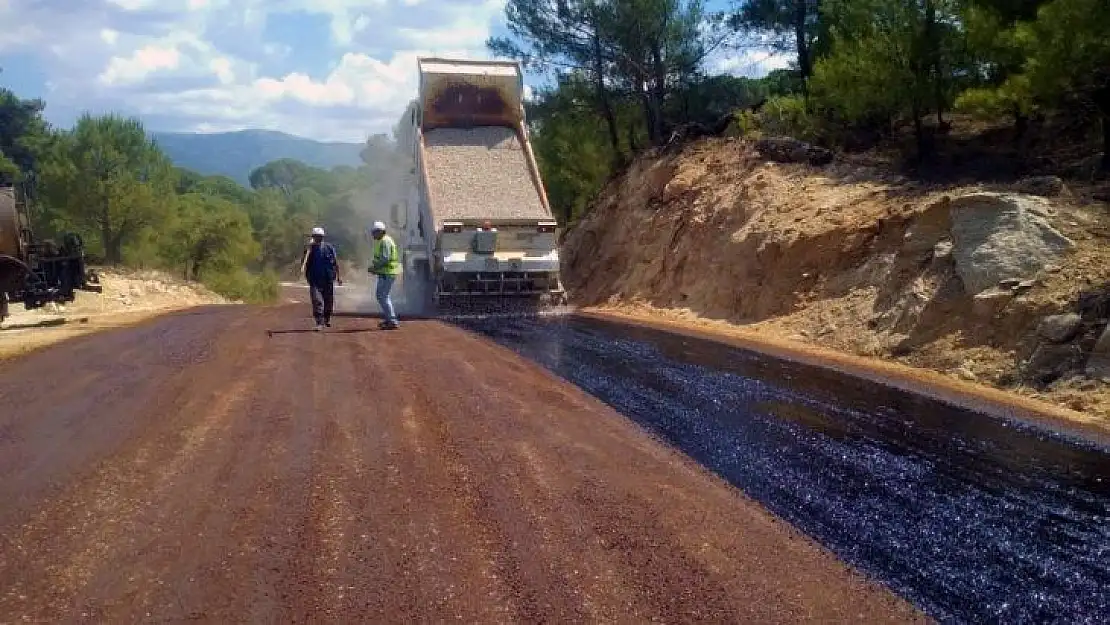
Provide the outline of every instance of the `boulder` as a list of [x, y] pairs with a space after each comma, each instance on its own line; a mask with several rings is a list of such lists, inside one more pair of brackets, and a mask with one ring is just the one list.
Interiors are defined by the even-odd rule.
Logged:
[[933, 249], [933, 254], [935, 259], [945, 259], [950, 258], [954, 247], [950, 241], [941, 241], [936, 244]]
[[1044, 317], [1040, 323], [1037, 330], [1038, 335], [1043, 339], [1051, 343], [1060, 344], [1068, 342], [1078, 334], [1082, 321], [1082, 316], [1072, 313]]
[[1079, 347], [1074, 345], [1062, 345], [1040, 344], [1030, 357], [1023, 369], [1025, 377], [1039, 384], [1049, 384], [1059, 379], [1077, 367], [1081, 361], [1082, 353]]
[[1005, 308], [1013, 298], [1013, 293], [1009, 290], [995, 287], [981, 292], [974, 295], [973, 300], [973, 314], [977, 317], [985, 319], [993, 318]]
[[756, 144], [756, 148], [762, 157], [770, 161], [789, 163], [805, 163], [816, 166], [823, 166], [832, 162], [834, 157], [832, 151], [792, 138], [784, 137], [761, 138]]
[[1099, 339], [1092, 350], [1092, 353], [1110, 356], [1110, 325], [1108, 325], [1103, 331]]
[[1110, 319], [1110, 283], [1095, 289], [1084, 291], [1079, 294], [1078, 303], [1078, 311], [1085, 321], [1096, 322], [1103, 320]]
[[982, 192], [957, 197], [949, 202], [954, 259], [957, 271], [968, 293], [978, 294], [1007, 280], [1024, 280], [1036, 274], [1052, 261], [1074, 249], [1076, 244], [1051, 226], [1047, 219], [1051, 207], [1045, 199], [1026, 196]]
[[1104, 330], [1089, 356], [1085, 369], [1086, 376], [1096, 379], [1110, 381], [1110, 324]]
[[1065, 188], [1064, 181], [1060, 178], [1056, 176], [1033, 176], [1021, 180], [1017, 183], [1016, 187], [1019, 192], [1032, 195], [1046, 197], [1056, 197], [1062, 194]]

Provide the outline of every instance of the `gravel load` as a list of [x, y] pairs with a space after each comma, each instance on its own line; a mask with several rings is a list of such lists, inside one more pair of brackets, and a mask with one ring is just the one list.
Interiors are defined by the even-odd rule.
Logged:
[[437, 229], [446, 219], [551, 219], [551, 214], [544, 206], [530, 175], [526, 153], [515, 130], [504, 127], [478, 127], [470, 129], [441, 128], [429, 131], [424, 135], [426, 168], [432, 201], [432, 209]]

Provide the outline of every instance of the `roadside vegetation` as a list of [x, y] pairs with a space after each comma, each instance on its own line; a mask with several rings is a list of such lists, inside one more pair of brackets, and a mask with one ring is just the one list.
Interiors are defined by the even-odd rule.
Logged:
[[[1089, 180], [1110, 170], [1110, 4], [1096, 0], [742, 0], [726, 13], [711, 14], [699, 0], [508, 0], [506, 12], [512, 36], [488, 41], [493, 52], [517, 58], [557, 79], [530, 104], [535, 146], [553, 203], [564, 221], [574, 223], [587, 209], [605, 182], [638, 152], [704, 134], [785, 135], [839, 151], [870, 152], [894, 166], [923, 177], [950, 176], [996, 179], [1037, 172]], [[757, 44], [770, 45], [793, 59], [790, 67], [757, 80], [714, 74], [707, 69], [709, 58], [740, 59]]]
[[[1096, 0], [744, 0], [724, 14], [709, 15], [700, 1], [509, 0], [510, 38], [489, 40], [490, 48], [553, 74], [556, 83], [530, 103], [533, 138], [554, 207], [567, 226], [562, 246], [563, 278], [576, 304], [587, 309], [677, 324], [888, 361], [1041, 400], [1084, 413], [1067, 418], [1110, 428], [1110, 100], [1110, 2]], [[720, 59], [738, 61], [752, 43], [775, 46], [790, 61], [787, 67], [756, 80], [715, 75], [710, 70]]]
[[[745, 0], [723, 13], [711, 13], [700, 0], [509, 0], [505, 9], [511, 36], [488, 41], [489, 50], [547, 74], [554, 81], [528, 104], [536, 151], [558, 219], [571, 227], [586, 212], [605, 183], [643, 151], [706, 135], [789, 136], [839, 151], [868, 153], [919, 176], [954, 175], [988, 180], [1044, 172], [1089, 181], [1110, 170], [1110, 5], [1100, 0]], [[390, 176], [372, 165], [395, 145], [396, 136], [378, 135], [367, 140], [363, 166], [322, 170], [291, 159], [272, 162], [251, 173], [249, 189], [224, 176], [206, 176], [174, 166], [137, 120], [113, 115], [83, 116], [70, 131], [50, 127], [42, 117], [44, 101], [24, 99], [0, 89], [0, 176], [17, 182], [27, 194], [36, 233], [46, 238], [70, 229], [82, 235], [94, 259], [109, 265], [164, 269], [208, 285], [227, 297], [260, 302], [275, 297], [279, 276], [294, 274], [308, 227], [322, 222], [352, 259], [362, 253], [355, 196]], [[789, 67], [756, 79], [711, 72], [711, 59], [737, 60], [768, 45], [793, 59]]]
[[[161, 270], [204, 285], [233, 301], [266, 302], [277, 297], [279, 279], [296, 275], [306, 236], [313, 225], [323, 223], [338, 246], [352, 259], [362, 252], [352, 196], [382, 176], [371, 167], [342, 167], [327, 171], [290, 159], [271, 162], [250, 173], [250, 189], [225, 176], [207, 176], [174, 166], [138, 120], [112, 114], [82, 116], [71, 130], [51, 128], [43, 118], [44, 101], [22, 99], [8, 89], [0, 89], [0, 177], [17, 187], [26, 200], [36, 238], [51, 239], [64, 232], [77, 232], [84, 240], [92, 263], [112, 267]], [[381, 136], [371, 138], [363, 152], [369, 163], [379, 157], [375, 150], [387, 145]]]

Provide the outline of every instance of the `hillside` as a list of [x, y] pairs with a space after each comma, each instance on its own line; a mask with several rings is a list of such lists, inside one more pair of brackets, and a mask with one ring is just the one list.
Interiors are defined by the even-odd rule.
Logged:
[[646, 154], [608, 184], [589, 212], [566, 237], [564, 255], [566, 282], [578, 304], [696, 325], [710, 324], [770, 339], [791, 341], [941, 372], [952, 377], [1055, 402], [1110, 427], [1110, 342], [1110, 209], [1051, 177], [997, 185], [920, 183], [883, 169], [840, 158], [825, 166], [767, 161], [754, 143], [739, 139], [708, 139], [665, 154]]
[[310, 165], [327, 169], [342, 165], [357, 166], [362, 163], [359, 155], [364, 144], [352, 143], [320, 142], [275, 131], [247, 130], [234, 132], [205, 134], [193, 133], [153, 133], [153, 137], [175, 164], [207, 175], [220, 174], [226, 175], [245, 185], [249, 184], [248, 177], [252, 170], [271, 161], [283, 158], [295, 159]]

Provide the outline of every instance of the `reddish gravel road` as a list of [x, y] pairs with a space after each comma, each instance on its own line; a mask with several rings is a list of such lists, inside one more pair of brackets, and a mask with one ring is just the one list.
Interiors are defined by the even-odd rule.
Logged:
[[412, 322], [396, 333], [376, 333], [374, 320], [341, 319], [329, 334], [287, 333], [268, 338], [264, 330], [306, 328], [303, 306], [292, 309], [223, 308], [178, 314], [131, 329], [105, 331], [0, 366], [0, 621], [205, 622], [690, 622], [908, 622], [925, 620], [907, 604], [851, 573], [824, 551], [731, 488], [648, 436], [602, 404], [511, 353], [460, 330], [431, 322]]

